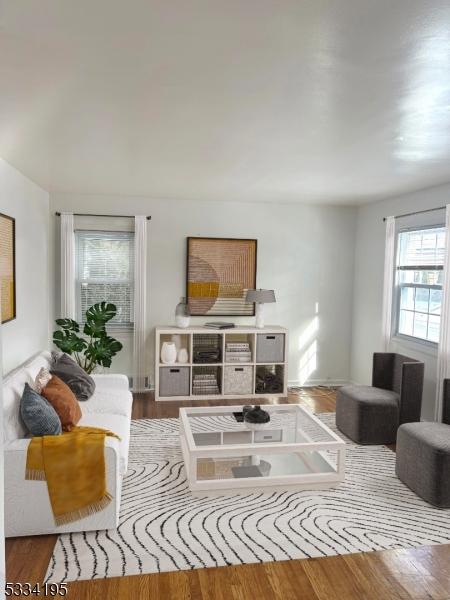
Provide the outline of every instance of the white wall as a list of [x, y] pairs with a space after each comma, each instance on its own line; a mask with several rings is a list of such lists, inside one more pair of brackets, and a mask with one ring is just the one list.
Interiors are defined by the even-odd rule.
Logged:
[[[371, 383], [371, 364], [373, 351], [381, 351], [381, 329], [385, 233], [384, 216], [397, 215], [442, 206], [450, 202], [450, 184], [447, 184], [359, 207], [357, 217], [355, 257], [353, 332], [352, 339], [351, 380], [360, 383]], [[436, 386], [436, 353], [417, 344], [392, 342], [391, 349], [424, 361], [425, 365], [425, 377], [422, 418], [433, 421]]]
[[16, 297], [17, 315], [16, 319], [2, 325], [3, 355], [3, 373], [7, 373], [40, 350], [48, 348], [48, 309], [49, 289], [48, 266], [49, 204], [49, 195], [6, 162], [0, 159], [0, 212], [16, 218]]
[[[156, 325], [174, 324], [174, 308], [185, 290], [186, 236], [197, 236], [258, 238], [258, 287], [275, 288], [278, 303], [266, 306], [266, 323], [286, 326], [290, 331], [289, 380], [295, 383], [303, 383], [310, 366], [309, 382], [340, 382], [348, 380], [350, 372], [351, 319], [352, 303], [355, 217], [355, 208], [341, 207], [272, 204], [185, 202], [154, 200], [134, 197], [66, 194], [50, 194], [51, 213], [57, 210], [92, 213], [115, 214], [148, 214], [152, 216], [149, 226], [148, 328], [149, 332], [149, 371], [153, 377], [153, 330]], [[131, 373], [130, 352], [123, 352], [113, 364], [113, 370]], [[59, 224], [58, 218], [53, 217], [52, 234], [55, 249]], [[55, 279], [58, 283], [59, 264], [56, 252], [53, 261]], [[59, 300], [56, 294], [54, 314], [59, 313]], [[250, 319], [234, 318], [235, 322], [248, 323]], [[196, 318], [193, 323], [202, 324], [206, 319]]]
[[[3, 434], [0, 438], [0, 599], [4, 598], [6, 572], [5, 563], [5, 543], [4, 520], [4, 455]], [[2, 373], [0, 369], [0, 406], [3, 406], [3, 400], [2, 395], [3, 391], [2, 380]], [[0, 364], [2, 364], [2, 332], [0, 327]], [[1, 409], [0, 414], [0, 431], [3, 431], [3, 412]]]

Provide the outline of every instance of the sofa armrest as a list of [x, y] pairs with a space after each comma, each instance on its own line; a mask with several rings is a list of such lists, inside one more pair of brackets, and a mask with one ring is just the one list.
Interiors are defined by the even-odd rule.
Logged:
[[[31, 438], [23, 438], [14, 440], [5, 443], [4, 448], [5, 465], [7, 462], [7, 458], [13, 456], [13, 453], [22, 453], [24, 456], [26, 465], [26, 455], [28, 450], [28, 446], [31, 441]], [[119, 449], [119, 440], [113, 437], [105, 437], [105, 460], [108, 466], [114, 466], [115, 463], [119, 464], [119, 458], [120, 454]], [[25, 473], [25, 469], [24, 468], [23, 477]]]
[[125, 390], [129, 391], [129, 380], [127, 376], [122, 374], [96, 374], [92, 376], [95, 382], [98, 387], [103, 388], [112, 388]]
[[[26, 457], [30, 438], [18, 439], [6, 443], [4, 450], [5, 492], [4, 506], [5, 514], [5, 536], [10, 537], [108, 529], [117, 527], [120, 507], [121, 486], [119, 440], [107, 437], [105, 441], [105, 459], [107, 488], [112, 497], [112, 501], [106, 508], [99, 512], [69, 524], [58, 527], [55, 524], [48, 494], [46, 481], [31, 481], [25, 479]], [[32, 509], [30, 505], [30, 498], [32, 498]]]

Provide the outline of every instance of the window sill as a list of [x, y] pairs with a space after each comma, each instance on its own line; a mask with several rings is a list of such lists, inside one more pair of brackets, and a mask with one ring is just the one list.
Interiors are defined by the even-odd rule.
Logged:
[[430, 356], [436, 358], [438, 353], [438, 344], [434, 344], [423, 341], [419, 339], [413, 339], [396, 335], [391, 338], [391, 342], [407, 349], [410, 349], [416, 352], [419, 352]]

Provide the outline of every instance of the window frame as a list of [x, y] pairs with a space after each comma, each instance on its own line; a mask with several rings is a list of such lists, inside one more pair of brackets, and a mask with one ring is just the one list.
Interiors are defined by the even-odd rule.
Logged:
[[[108, 280], [94, 279], [82, 279], [79, 277], [78, 248], [77, 233], [92, 234], [111, 234], [112, 239], [115, 234], [128, 235], [133, 241], [133, 257], [134, 251], [135, 235], [134, 231], [125, 231], [101, 229], [87, 229], [79, 227], [75, 231], [75, 301], [77, 320], [83, 328], [86, 321], [81, 308], [81, 291], [83, 283], [92, 283], [107, 284], [112, 282]], [[130, 257], [130, 279], [114, 280], [114, 283], [120, 283], [130, 285], [131, 298], [130, 302], [131, 310], [131, 314], [134, 315], [135, 293], [134, 262], [132, 257]], [[125, 332], [130, 332], [134, 330], [134, 319], [127, 323], [117, 323], [109, 321], [107, 324], [108, 330], [115, 333]]]
[[[418, 224], [400, 228], [395, 232], [395, 247], [394, 251], [395, 261], [393, 279], [393, 287], [394, 285], [392, 313], [393, 333], [392, 337], [393, 341], [406, 342], [410, 344], [422, 346], [424, 350], [431, 351], [433, 354], [437, 353], [439, 342], [437, 342], [399, 332], [400, 320], [400, 312], [401, 294], [402, 288], [410, 287], [413, 288], [421, 288], [431, 290], [443, 290], [442, 285], [412, 284], [406, 284], [400, 285], [397, 280], [398, 276], [399, 268], [397, 263], [400, 238], [400, 235], [409, 231], [419, 231], [445, 228], [445, 223], [435, 223], [433, 224]], [[443, 266], [436, 267], [435, 265], [420, 265], [431, 270], [443, 270]], [[424, 313], [420, 311], [412, 311], [418, 313], [430, 315], [430, 313]]]

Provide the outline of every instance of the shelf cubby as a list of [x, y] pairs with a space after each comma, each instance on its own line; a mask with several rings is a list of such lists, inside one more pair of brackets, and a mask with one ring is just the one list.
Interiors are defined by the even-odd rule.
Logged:
[[222, 362], [223, 352], [223, 335], [216, 333], [209, 333], [194, 333], [192, 337], [192, 353], [193, 357], [192, 360], [193, 364], [218, 364]]
[[222, 366], [216, 365], [194, 365], [192, 368], [192, 388], [191, 392], [193, 396], [214, 396], [221, 395], [222, 385]]
[[282, 393], [285, 383], [284, 368], [284, 364], [265, 364], [263, 365], [259, 364], [256, 366], [255, 389], [255, 394], [264, 394], [269, 395]]
[[[188, 359], [187, 363], [182, 363], [183, 365], [192, 363], [191, 344], [191, 337], [189, 334], [181, 333], [175, 333], [171, 334], [161, 334], [159, 337], [159, 342], [157, 348], [157, 358], [161, 366], [165, 364], [161, 360], [161, 353], [162, 347], [164, 342], [174, 342], [177, 348], [177, 353], [181, 349], [185, 349], [188, 354]], [[177, 363], [175, 364], [180, 364], [177, 358]]]
[[239, 363], [249, 364], [253, 363], [255, 356], [255, 340], [256, 342], [255, 334], [251, 333], [227, 333], [225, 336], [225, 345], [224, 352], [225, 350], [224, 362], [227, 364], [241, 364]]

